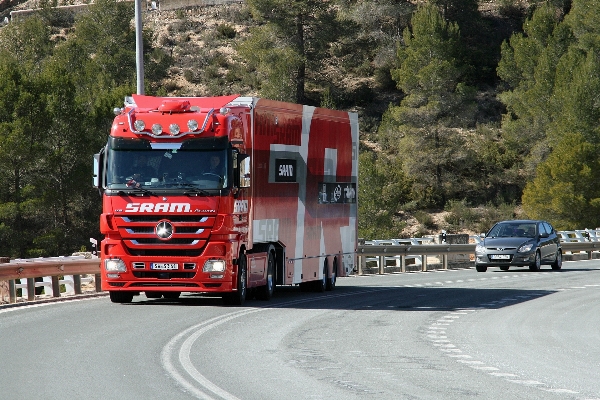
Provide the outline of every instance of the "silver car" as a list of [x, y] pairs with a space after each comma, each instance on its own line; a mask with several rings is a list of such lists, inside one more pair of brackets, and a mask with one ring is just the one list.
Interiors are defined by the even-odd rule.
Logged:
[[551, 265], [553, 270], [560, 270], [562, 266], [562, 250], [560, 240], [555, 230], [548, 222], [540, 220], [510, 220], [499, 222], [493, 226], [487, 234], [482, 235], [482, 239], [475, 249], [475, 267], [478, 272], [486, 272], [488, 267], [498, 267], [505, 272], [512, 266], [519, 267], [528, 267], [533, 271], [539, 271], [542, 264]]

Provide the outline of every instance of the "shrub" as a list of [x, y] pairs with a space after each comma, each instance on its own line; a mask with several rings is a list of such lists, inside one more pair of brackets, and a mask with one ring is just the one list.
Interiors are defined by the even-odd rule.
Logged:
[[479, 215], [476, 210], [468, 206], [465, 200], [458, 201], [456, 200], [450, 200], [447, 204], [445, 208], [450, 213], [444, 218], [449, 225], [448, 229], [453, 230], [468, 229], [476, 224], [479, 219]]
[[424, 211], [418, 211], [414, 213], [414, 216], [420, 224], [421, 224], [427, 229], [433, 229], [437, 227], [431, 215], [428, 213]]
[[228, 24], [221, 24], [216, 27], [218, 33], [223, 37], [227, 39], [231, 39], [235, 38], [236, 34], [236, 32], [235, 28]]

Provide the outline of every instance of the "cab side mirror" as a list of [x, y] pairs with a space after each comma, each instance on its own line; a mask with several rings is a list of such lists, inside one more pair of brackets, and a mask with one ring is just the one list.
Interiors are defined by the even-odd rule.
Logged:
[[251, 186], [251, 159], [249, 155], [241, 155], [241, 153], [238, 157], [239, 163], [239, 174], [240, 172], [239, 181], [239, 188], [247, 188]]

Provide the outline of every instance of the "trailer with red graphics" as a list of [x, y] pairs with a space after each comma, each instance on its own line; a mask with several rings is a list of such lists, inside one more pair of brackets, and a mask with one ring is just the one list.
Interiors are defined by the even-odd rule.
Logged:
[[335, 287], [337, 277], [350, 274], [355, 267], [357, 220], [358, 122], [357, 114], [258, 98], [236, 96], [175, 98], [134, 95], [126, 99], [124, 107], [115, 109], [115, 117], [106, 146], [94, 158], [94, 184], [102, 195], [100, 230], [104, 237], [100, 245], [102, 291], [109, 291], [111, 302], [130, 303], [134, 296], [143, 293], [149, 298], [177, 298], [184, 292], [197, 292], [222, 296], [226, 304], [242, 304], [249, 293], [261, 299], [270, 300], [276, 285], [299, 285], [302, 290], [325, 291]]

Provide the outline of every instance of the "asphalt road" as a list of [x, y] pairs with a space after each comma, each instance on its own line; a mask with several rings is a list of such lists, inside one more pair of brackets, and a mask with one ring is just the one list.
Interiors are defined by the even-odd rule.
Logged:
[[113, 304], [105, 297], [13, 308], [0, 308], [0, 399], [287, 399], [600, 399], [600, 312], [600, 261], [565, 262], [562, 271], [517, 269], [504, 272], [492, 267], [486, 273], [464, 270], [339, 278], [335, 291], [321, 294], [300, 292], [297, 288], [280, 288], [271, 302], [252, 300], [243, 307], [224, 307], [218, 298], [183, 295], [179, 302], [146, 299], [142, 294], [126, 305]]

